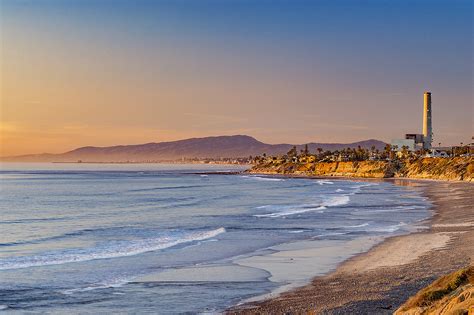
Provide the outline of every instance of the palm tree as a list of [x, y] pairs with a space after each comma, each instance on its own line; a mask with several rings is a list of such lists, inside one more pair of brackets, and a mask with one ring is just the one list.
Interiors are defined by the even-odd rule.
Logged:
[[384, 154], [386, 158], [389, 158], [392, 150], [392, 148], [390, 144], [386, 144], [384, 148]]
[[291, 157], [297, 156], [297, 151], [296, 146], [293, 146], [292, 149], [289, 150], [287, 154], [290, 158]]
[[305, 144], [304, 150], [303, 154], [306, 156], [310, 154], [309, 153], [308, 144]]
[[323, 149], [319, 147], [317, 149], [318, 154], [318, 158], [321, 159], [322, 157], [322, 155]]
[[409, 147], [405, 145], [403, 145], [402, 148], [402, 155], [405, 159], [407, 157], [409, 150], [408, 152]]

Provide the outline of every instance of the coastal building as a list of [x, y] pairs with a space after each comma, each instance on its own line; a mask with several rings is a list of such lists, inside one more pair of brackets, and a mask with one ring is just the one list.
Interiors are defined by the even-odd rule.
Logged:
[[424, 143], [424, 139], [423, 134], [405, 134], [405, 139], [410, 139], [414, 141], [415, 145], [419, 144], [423, 144]]
[[431, 92], [424, 92], [423, 103], [423, 125], [421, 134], [409, 133], [405, 134], [405, 139], [394, 139], [390, 142], [393, 150], [400, 151], [407, 147], [409, 151], [415, 151], [421, 148], [425, 150], [432, 150], [432, 121], [431, 98]]

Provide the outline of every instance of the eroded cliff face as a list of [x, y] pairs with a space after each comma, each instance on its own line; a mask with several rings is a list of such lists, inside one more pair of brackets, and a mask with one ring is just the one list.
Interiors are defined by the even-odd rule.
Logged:
[[446, 180], [453, 180], [474, 181], [474, 158], [464, 158], [458, 157], [456, 158], [429, 158], [419, 159], [415, 161], [408, 161], [404, 163], [403, 167], [396, 176], [402, 177]]
[[391, 163], [379, 161], [362, 161], [358, 162], [337, 162], [327, 163], [333, 165], [318, 165], [315, 169], [314, 175], [344, 176], [353, 177], [359, 177], [382, 178], [389, 177], [393, 176], [395, 168]]
[[267, 163], [254, 166], [250, 171], [251, 173], [270, 174], [285, 174], [296, 175], [319, 176], [363, 177], [372, 178], [376, 178], [393, 177], [395, 168], [390, 162], [380, 161], [362, 161], [358, 162], [338, 162], [294, 163]]
[[315, 176], [334, 176], [347, 177], [380, 178], [398, 177], [428, 179], [474, 181], [474, 158], [425, 158], [412, 161], [407, 160], [394, 162], [384, 161], [367, 161], [345, 162], [322, 162], [304, 163], [273, 161], [265, 162], [254, 166], [250, 171], [251, 173], [270, 174], [281, 174]]

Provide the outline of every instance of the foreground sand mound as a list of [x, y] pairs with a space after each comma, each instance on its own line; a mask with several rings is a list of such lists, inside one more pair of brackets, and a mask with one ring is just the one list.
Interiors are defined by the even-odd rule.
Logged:
[[395, 312], [396, 315], [407, 314], [411, 315], [420, 314], [457, 314], [474, 314], [474, 266], [459, 270], [451, 274], [442, 277], [420, 291], [403, 305]]

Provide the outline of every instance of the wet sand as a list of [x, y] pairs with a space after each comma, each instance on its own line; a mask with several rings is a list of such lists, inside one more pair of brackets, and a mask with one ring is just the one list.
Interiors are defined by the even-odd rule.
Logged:
[[335, 314], [391, 314], [412, 295], [441, 275], [474, 263], [474, 183], [397, 179], [388, 179], [396, 185], [416, 186], [422, 189], [423, 193], [433, 204], [434, 215], [428, 224], [429, 229], [407, 235], [392, 237], [377, 245], [367, 252], [356, 256], [343, 263], [332, 273], [314, 278], [311, 283], [267, 300], [246, 303], [228, 310], [228, 314], [299, 314], [304, 313]]

